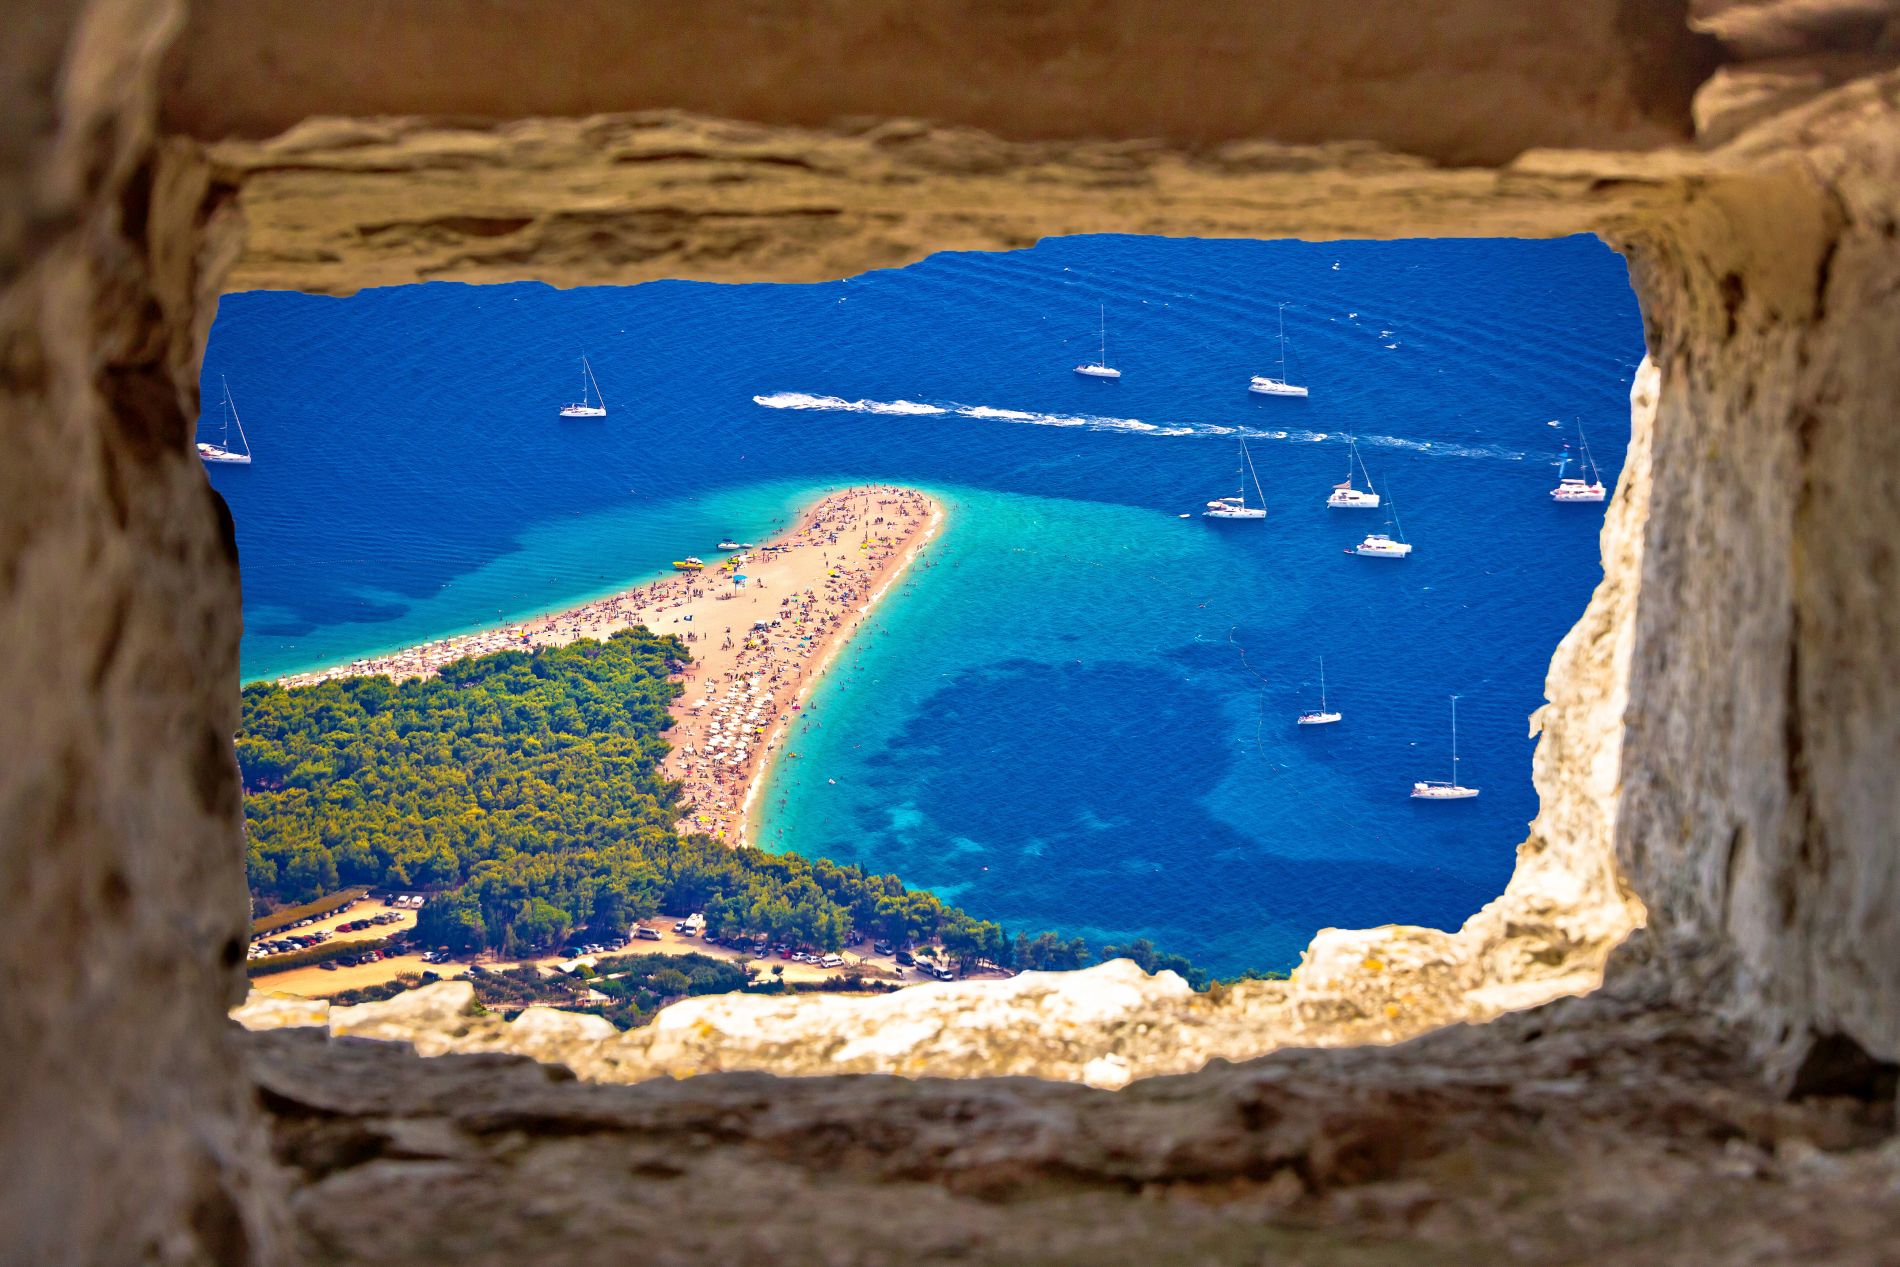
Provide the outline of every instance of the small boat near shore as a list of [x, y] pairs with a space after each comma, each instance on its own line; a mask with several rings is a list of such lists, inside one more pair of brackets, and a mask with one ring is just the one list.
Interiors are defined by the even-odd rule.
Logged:
[[1106, 358], [1105, 305], [1100, 305], [1100, 351], [1098, 361], [1094, 363], [1087, 363], [1074, 367], [1075, 374], [1087, 377], [1112, 380], [1121, 378], [1121, 371], [1108, 365]]
[[581, 402], [565, 404], [558, 413], [565, 418], [588, 418], [605, 417], [607, 412], [602, 395], [585, 354], [581, 358], [583, 366], [583, 394]]
[[672, 566], [675, 570], [685, 572], [695, 572], [704, 569], [706, 565], [703, 560], [696, 556], [689, 556], [685, 559], [673, 561]]
[[1306, 386], [1293, 384], [1288, 381], [1286, 365], [1286, 341], [1284, 317], [1285, 303], [1279, 306], [1279, 372], [1277, 376], [1255, 375], [1250, 379], [1249, 393], [1273, 396], [1306, 398], [1310, 393]]
[[[221, 384], [223, 388], [223, 425], [220, 443], [214, 444], [201, 441], [196, 443], [196, 451], [202, 462], [210, 464], [251, 465], [252, 457], [244, 431], [227, 381], [221, 375]], [[230, 448], [229, 431], [234, 422], [237, 427], [243, 451], [239, 452]]]
[[1458, 696], [1454, 694], [1450, 698], [1451, 702], [1452, 760], [1451, 777], [1449, 781], [1424, 780], [1415, 782], [1410, 793], [1411, 799], [1441, 800], [1472, 799], [1479, 795], [1480, 789], [1461, 785], [1458, 781], [1458, 770], [1456, 708]]
[[1342, 714], [1337, 711], [1332, 711], [1327, 708], [1323, 656], [1319, 661], [1320, 668], [1321, 700], [1319, 709], [1303, 711], [1298, 717], [1295, 724], [1303, 726], [1334, 724], [1342, 721]]
[[1210, 500], [1201, 514], [1206, 518], [1228, 520], [1264, 520], [1267, 514], [1264, 496], [1243, 435], [1239, 443], [1246, 475], [1251, 478], [1259, 502], [1259, 506], [1248, 506], [1244, 496], [1248, 480], [1243, 478], [1238, 495]]

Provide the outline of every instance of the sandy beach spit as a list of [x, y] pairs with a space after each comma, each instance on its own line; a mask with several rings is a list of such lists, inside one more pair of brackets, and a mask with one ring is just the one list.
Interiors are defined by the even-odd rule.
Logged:
[[385, 674], [397, 680], [431, 676], [454, 660], [501, 651], [561, 645], [641, 625], [683, 639], [693, 658], [683, 677], [685, 691], [672, 709], [674, 721], [664, 772], [683, 784], [681, 831], [700, 831], [736, 846], [752, 844], [752, 807], [769, 765], [793, 723], [808, 709], [810, 690], [879, 599], [940, 529], [943, 508], [919, 490], [874, 484], [828, 493], [804, 511], [792, 528], [758, 547], [708, 559], [702, 571], [683, 573], [565, 610], [495, 629], [448, 638], [322, 671], [279, 678], [287, 688], [339, 678]]

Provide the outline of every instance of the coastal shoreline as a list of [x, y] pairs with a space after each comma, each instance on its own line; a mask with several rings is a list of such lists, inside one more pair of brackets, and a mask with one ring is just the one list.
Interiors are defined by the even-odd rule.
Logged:
[[[942, 528], [946, 517], [941, 503], [926, 497], [931, 512], [923, 525], [899, 551], [896, 560], [877, 577], [877, 586], [850, 618], [823, 645], [818, 655], [810, 662], [805, 677], [792, 696], [802, 715], [817, 684], [830, 670], [837, 657], [897, 581], [907, 572]], [[782, 743], [796, 718], [788, 710], [780, 715], [764, 738], [761, 757], [746, 790], [739, 812], [739, 844], [752, 845], [752, 806], [778, 765]]]
[[693, 659], [680, 678], [685, 688], [672, 706], [665, 773], [682, 784], [681, 831], [703, 831], [735, 847], [751, 844], [753, 807], [794, 722], [808, 705], [812, 689], [896, 581], [920, 555], [945, 522], [942, 504], [913, 488], [865, 484], [825, 493], [803, 509], [792, 525], [757, 548], [738, 551], [695, 572], [680, 573], [543, 615], [432, 641], [323, 670], [279, 677], [279, 685], [297, 687], [345, 677], [386, 675], [397, 681], [433, 676], [449, 663], [473, 656], [562, 645], [639, 626], [687, 642]]

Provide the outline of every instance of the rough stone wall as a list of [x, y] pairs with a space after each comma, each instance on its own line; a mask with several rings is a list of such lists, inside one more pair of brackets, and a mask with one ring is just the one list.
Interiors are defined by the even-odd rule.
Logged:
[[22, 1263], [255, 1261], [274, 1236], [255, 1187], [270, 1182], [263, 1143], [222, 1014], [240, 995], [247, 910], [233, 753], [239, 594], [230, 522], [189, 450], [196, 380], [173, 371], [193, 365], [215, 295], [199, 293], [201, 178], [162, 159], [153, 127], [155, 63], [182, 16], [177, 4], [98, 2], [38, 5], [8, 17], [0, 105], [6, 116], [0, 188], [0, 784], [0, 1258]]
[[[1653, 370], [1637, 383], [1637, 443], [1605, 525], [1606, 581], [1554, 662], [1536, 767], [1542, 806], [1509, 891], [1455, 935], [1400, 928], [1321, 934], [1296, 981], [1203, 1000], [1115, 969], [982, 1002], [920, 992], [873, 1018], [819, 999], [771, 1019], [737, 1001], [707, 1001], [632, 1039], [543, 1013], [504, 1027], [434, 993], [397, 1009], [330, 1018], [334, 1026], [453, 1048], [531, 1050], [612, 1078], [721, 1067], [1039, 1072], [1104, 1085], [1284, 1043], [1382, 1042], [1590, 986], [1628, 926], [1647, 920], [1595, 997], [1721, 1012], [1791, 1087], [1841, 1078], [1863, 1093], [1880, 1080], [1841, 1055], [1900, 1056], [1896, 849], [1895, 521], [1898, 98], [1893, 0], [1702, 0], [1692, 17], [1727, 42], [1728, 60], [1683, 116], [1674, 93], [1707, 69], [1670, 7], [1605, 1], [1537, 8], [1559, 49], [1487, 0], [1440, 7], [1380, 62], [1321, 6], [1288, 6], [1292, 81], [1321, 105], [1213, 112], [1198, 132], [1138, 91], [1169, 59], [1066, 57], [1074, 27], [1034, 25], [1056, 6], [1001, 9], [1004, 32], [1039, 31], [1043, 51], [1001, 49], [1009, 91], [932, 90], [941, 121], [836, 122], [775, 92], [782, 78], [710, 75], [708, 104], [754, 118], [740, 125], [669, 113], [505, 123], [332, 119], [272, 141], [155, 139], [157, 60], [181, 19], [174, 0], [67, 0], [9, 25], [0, 90], [0, 402], [9, 459], [0, 468], [0, 714], [10, 727], [0, 771], [0, 1065], [0, 1221], [30, 1261], [268, 1259], [277, 1243], [253, 1110], [218, 1021], [235, 994], [243, 909], [236, 772], [230, 756], [239, 608], [229, 526], [189, 452], [197, 360], [218, 285], [349, 288], [430, 277], [620, 282], [655, 276], [804, 279], [905, 262], [942, 247], [1002, 247], [1087, 229], [1301, 236], [1601, 232], [1628, 253], [1648, 323]], [[168, 108], [204, 135], [311, 114], [440, 105], [392, 97], [389, 76], [284, 60], [290, 50], [341, 48], [274, 4], [255, 10], [300, 36], [281, 46], [224, 4], [192, 40], [248, 31], [259, 71], [230, 47], [184, 45]], [[1608, 1039], [1573, 1005], [1407, 1053], [1427, 1082], [1484, 1050], [1552, 1029], [1582, 1052]], [[398, 49], [452, 12], [387, 4], [350, 35], [350, 50]], [[1197, 102], [1263, 93], [1261, 66], [1212, 53], [1187, 76]], [[1027, 1128], [984, 1143], [992, 1177], [1072, 1164]], [[1168, 1090], [1175, 1112], [1222, 1116], [1211, 1071]], [[836, 1138], [845, 1154], [876, 1149], [886, 1112], [873, 1104]], [[898, 116], [912, 75], [838, 102]], [[1118, 110], [1052, 127], [1112, 74]], [[671, 79], [606, 107], [694, 104]], [[430, 1126], [403, 1135], [403, 1156], [440, 1177]], [[1623, 154], [1525, 146], [1652, 146], [1687, 135], [1690, 117], [1703, 145]], [[968, 48], [919, 20], [898, 32], [967, 62]], [[1250, 1136], [1215, 1129], [1199, 1146], [1232, 1158]], [[955, 1121], [970, 1100], [931, 1094], [929, 1111]], [[1099, 1099], [1064, 1101], [1087, 1138]], [[487, 31], [449, 41], [458, 56], [495, 45]], [[1218, 40], [1172, 9], [1183, 41]], [[410, 87], [481, 81], [444, 70]], [[1502, 1085], [1544, 1067], [1499, 1063]], [[772, 33], [770, 8], [734, 18]], [[1026, 66], [1056, 87], [1021, 91]], [[1472, 34], [1513, 31], [1523, 51]]]
[[1272, 5], [1210, 4], [1195, 0], [931, 0], [649, 0], [633, 6], [616, 0], [438, 0], [420, 5], [400, 0], [197, 0], [166, 80], [167, 129], [205, 139], [274, 136], [316, 113], [365, 117], [423, 115], [483, 123], [672, 109], [708, 116], [823, 129], [846, 119], [937, 119], [1007, 140], [1135, 139], [1189, 149], [1243, 139], [1307, 144], [1345, 138], [1447, 164], [1497, 164], [1533, 147], [1644, 149], [1687, 139], [1689, 96], [1713, 63], [1713, 42], [1689, 30], [1683, 0], [1464, 0], [1451, 4], [1356, 0], [1347, 17], [1332, 0], [1277, 0]]
[[1747, 1018], [1788, 1076], [1817, 1035], [1844, 1034], [1884, 1061], [1900, 1058], [1900, 801], [1894, 775], [1900, 767], [1900, 590], [1895, 581], [1900, 438], [1892, 413], [1900, 394], [1899, 142], [1894, 105], [1900, 78], [1876, 76], [1818, 98], [1736, 143], [1762, 163], [1757, 179], [1710, 189], [1679, 215], [1628, 240], [1663, 382], [1625, 745], [1631, 753], [1618, 848], [1631, 883], [1649, 902], [1657, 951], [1683, 996]]

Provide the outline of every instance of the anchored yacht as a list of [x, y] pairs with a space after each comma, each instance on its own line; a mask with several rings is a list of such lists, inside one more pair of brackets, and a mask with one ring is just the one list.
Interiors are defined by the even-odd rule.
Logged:
[[1551, 499], [1561, 503], [1575, 502], [1598, 503], [1605, 501], [1607, 491], [1589, 450], [1579, 417], [1578, 431], [1582, 468], [1588, 472], [1589, 478], [1568, 477], [1563, 474], [1569, 462], [1568, 446], [1560, 471], [1559, 485], [1550, 491]]
[[566, 404], [559, 411], [561, 417], [606, 417], [607, 411], [599, 387], [587, 359], [583, 354], [583, 397], [581, 402]]
[[1120, 379], [1121, 371], [1108, 365], [1106, 359], [1105, 316], [1105, 305], [1100, 305], [1100, 353], [1098, 362], [1079, 365], [1075, 367], [1073, 372], [1083, 376], [1106, 379]]
[[1342, 721], [1342, 714], [1336, 711], [1329, 711], [1326, 704], [1324, 666], [1323, 657], [1320, 657], [1321, 700], [1319, 709], [1304, 711], [1298, 715], [1297, 724], [1303, 726], [1333, 724]]
[[[214, 444], [201, 441], [196, 443], [196, 451], [201, 460], [207, 463], [249, 465], [253, 461], [246, 437], [227, 381], [221, 375], [221, 384], [223, 388], [223, 425], [220, 443]], [[243, 453], [230, 449], [229, 433], [234, 422], [238, 429], [240, 443], [243, 447]]]
[[[1396, 538], [1385, 533], [1370, 533], [1359, 545], [1345, 548], [1345, 553], [1364, 557], [1387, 558], [1405, 558], [1413, 552], [1413, 546], [1405, 540], [1396, 509], [1396, 501], [1391, 501], [1389, 506], [1392, 516], [1392, 526], [1397, 534]], [[1388, 486], [1387, 499], [1391, 497]]]
[[1240, 449], [1246, 473], [1250, 477], [1259, 502], [1257, 507], [1247, 505], [1244, 495], [1248, 480], [1243, 479], [1239, 495], [1210, 500], [1203, 511], [1203, 516], [1211, 519], [1264, 520], [1267, 514], [1264, 497], [1243, 436], [1240, 440]]
[[1452, 732], [1452, 778], [1448, 781], [1419, 781], [1414, 783], [1410, 795], [1411, 799], [1447, 800], [1476, 798], [1479, 794], [1479, 788], [1462, 786], [1458, 781], [1458, 769], [1456, 713], [1457, 695], [1451, 695]]
[[1249, 391], [1256, 394], [1303, 398], [1309, 395], [1307, 386], [1291, 384], [1288, 380], [1286, 366], [1286, 340], [1284, 324], [1284, 303], [1279, 306], [1279, 372], [1277, 376], [1255, 375], [1250, 380]]
[[[1346, 480], [1334, 486], [1327, 500], [1328, 508], [1355, 508], [1372, 509], [1381, 506], [1381, 498], [1372, 488], [1369, 474], [1357, 449], [1355, 438], [1349, 436], [1348, 472]], [[1365, 480], [1366, 487], [1363, 491], [1353, 485], [1353, 471], [1355, 460]]]

